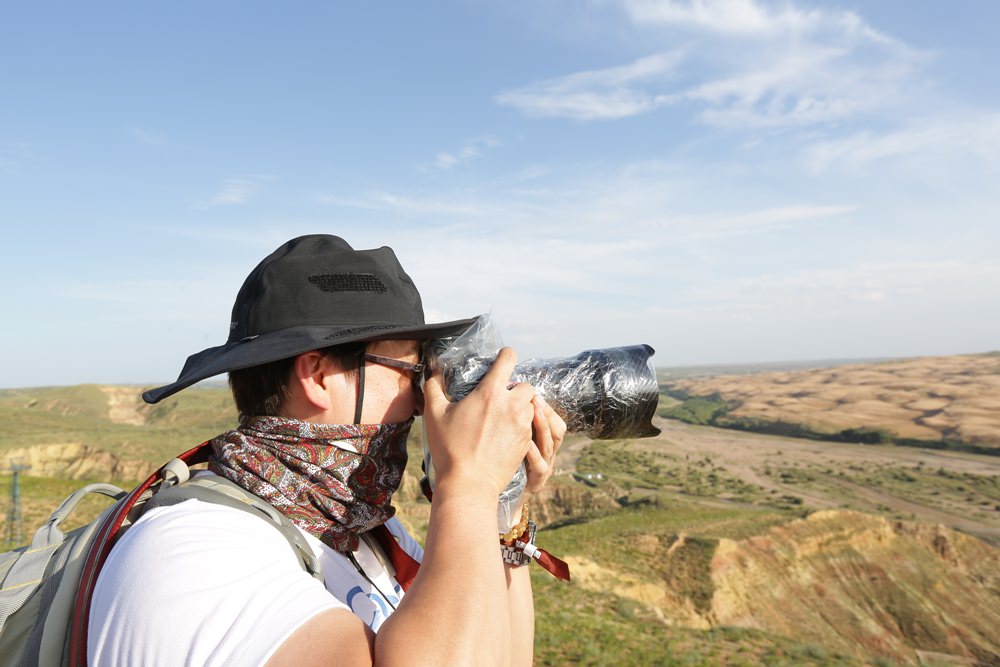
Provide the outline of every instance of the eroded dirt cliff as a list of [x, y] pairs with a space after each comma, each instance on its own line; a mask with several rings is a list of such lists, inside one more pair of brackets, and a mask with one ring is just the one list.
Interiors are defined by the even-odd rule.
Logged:
[[79, 442], [57, 443], [10, 449], [3, 452], [0, 458], [0, 465], [8, 469], [14, 463], [28, 466], [28, 474], [37, 477], [47, 477], [67, 479], [136, 480], [148, 476], [155, 467], [146, 462], [121, 458], [107, 451]]
[[645, 579], [599, 566], [583, 557], [570, 560], [579, 584], [589, 588], [607, 590], [649, 606], [665, 623], [700, 628], [734, 625], [776, 633], [864, 659], [885, 658], [907, 664], [925, 664], [929, 658], [967, 664], [1000, 665], [1000, 551], [979, 540], [941, 526], [889, 520], [857, 512], [823, 511], [743, 540], [693, 538], [685, 535], [636, 537], [633, 546], [661, 563], [657, 577]]
[[917, 650], [954, 655], [986, 662], [1000, 662], [1000, 552], [979, 540], [940, 526], [895, 521], [853, 512], [825, 511], [743, 541], [720, 540], [711, 561], [712, 597], [710, 616], [713, 623], [763, 628], [812, 641], [846, 652], [894, 656], [915, 661]]

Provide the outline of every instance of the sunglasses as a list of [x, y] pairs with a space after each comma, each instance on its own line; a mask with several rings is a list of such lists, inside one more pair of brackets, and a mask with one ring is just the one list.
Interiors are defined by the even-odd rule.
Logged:
[[369, 353], [364, 353], [364, 360], [380, 365], [399, 369], [411, 374], [414, 384], [418, 386], [424, 372], [425, 367], [423, 363], [413, 363]]

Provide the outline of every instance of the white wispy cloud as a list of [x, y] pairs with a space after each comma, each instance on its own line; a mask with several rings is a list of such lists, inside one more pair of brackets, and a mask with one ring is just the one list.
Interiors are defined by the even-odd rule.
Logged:
[[418, 214], [422, 215], [433, 214], [443, 214], [453, 216], [479, 216], [484, 214], [485, 210], [484, 205], [480, 202], [463, 198], [431, 197], [415, 197], [384, 192], [372, 194], [373, 201], [380, 203], [387, 209], [403, 214]]
[[669, 230], [676, 234], [681, 234], [688, 238], [705, 238], [771, 231], [791, 228], [797, 224], [845, 216], [856, 211], [858, 207], [851, 205], [790, 205], [730, 215], [671, 216], [642, 220], [642, 227], [653, 230]]
[[524, 168], [509, 177], [511, 182], [522, 182], [531, 181], [545, 177], [552, 173], [551, 167], [539, 165], [532, 165]]
[[413, 194], [404, 194], [382, 191], [372, 191], [363, 196], [347, 197], [335, 194], [319, 194], [314, 196], [312, 200], [324, 205], [372, 211], [391, 212], [402, 216], [437, 215], [479, 218], [489, 213], [503, 210], [498, 205], [463, 194], [448, 195], [444, 194], [427, 195]]
[[691, 299], [694, 303], [735, 310], [786, 309], [797, 306], [845, 303], [866, 303], [930, 298], [931, 294], [954, 294], [969, 290], [980, 293], [1000, 294], [1000, 289], [990, 286], [1000, 285], [1000, 266], [985, 261], [926, 258], [851, 262], [836, 268], [809, 268], [779, 273], [764, 271], [730, 280], [702, 285], [692, 290]]
[[482, 156], [486, 150], [498, 147], [503, 143], [498, 138], [491, 136], [484, 136], [467, 140], [459, 149], [452, 151], [443, 151], [435, 154], [434, 166], [440, 169], [449, 170], [468, 163]]
[[203, 246], [226, 246], [232, 248], [252, 248], [254, 253], [261, 251], [269, 251], [297, 235], [293, 231], [301, 226], [310, 229], [321, 229], [327, 221], [317, 221], [311, 224], [296, 219], [294, 224], [287, 225], [278, 220], [255, 227], [252, 234], [248, 234], [245, 225], [232, 227], [221, 224], [206, 225], [190, 224], [159, 225], [158, 230], [166, 235], [195, 242]]
[[627, 65], [578, 72], [537, 82], [496, 95], [495, 100], [531, 116], [548, 116], [587, 120], [614, 119], [647, 113], [668, 105], [689, 104], [699, 121], [726, 127], [787, 127], [833, 122], [884, 107], [905, 90], [913, 75], [930, 57], [877, 30], [852, 12], [824, 8], [800, 9], [790, 2], [773, 5], [756, 0], [618, 0], [617, 4], [638, 30], [660, 36], [666, 44], [682, 41], [685, 47], [642, 57]]
[[726, 127], [761, 128], [798, 127], [839, 121], [887, 107], [897, 99], [915, 65], [894, 57], [882, 62], [866, 62], [846, 46], [797, 45], [786, 53], [775, 54], [745, 65], [735, 65], [717, 77], [691, 87], [680, 96], [696, 105], [698, 119], [707, 124]]
[[252, 200], [264, 184], [273, 179], [265, 176], [256, 176], [252, 177], [246, 177], [225, 179], [217, 191], [210, 198], [195, 203], [193, 208], [210, 208], [226, 206], [243, 205]]
[[768, 32], [774, 28], [775, 17], [769, 15], [758, 5], [750, 0], [694, 0], [688, 3], [657, 0], [624, 0], [621, 4], [632, 19], [638, 24], [675, 24], [739, 34]]
[[646, 283], [656, 274], [656, 268], [648, 262], [636, 260], [649, 249], [646, 241], [632, 237], [599, 239], [571, 238], [547, 230], [533, 231], [527, 227], [518, 227], [516, 232], [486, 235], [482, 228], [457, 229], [434, 233], [431, 238], [418, 234], [399, 243], [397, 253], [420, 287], [425, 304], [447, 304], [449, 312], [467, 316], [496, 307], [498, 315], [507, 320], [524, 317], [541, 323], [553, 316], [551, 310], [553, 299], [566, 308], [574, 307], [569, 302], [594, 305], [609, 300], [615, 301], [624, 291], [633, 291], [634, 277], [640, 275]]
[[217, 206], [243, 204], [249, 201], [258, 189], [259, 185], [256, 181], [244, 179], [227, 179], [220, 190], [208, 201], [208, 204]]
[[[739, 205], [744, 193], [730, 186], [725, 212], [707, 213], [702, 190], [716, 193], [729, 179], [725, 174], [715, 174], [720, 183], [709, 183], [692, 192], [689, 171], [670, 164], [646, 163], [626, 167], [583, 171], [568, 181], [558, 181], [531, 193], [519, 192], [516, 184], [476, 201], [477, 216], [457, 219], [423, 212], [424, 206], [408, 210], [418, 223], [394, 231], [394, 240], [407, 255], [403, 264], [420, 276], [421, 289], [428, 289], [424, 303], [447, 303], [462, 313], [495, 305], [507, 316], [529, 312], [544, 320], [546, 298], [591, 308], [609, 299], [618, 304], [635, 297], [654, 301], [660, 297], [657, 286], [682, 285], [698, 279], [691, 269], [726, 274], [725, 257], [729, 247], [746, 239], [767, 252], [752, 251], [745, 261], [768, 266], [789, 242], [782, 234], [785, 230], [796, 229], [796, 239], [836, 237], [841, 220], [851, 224], [859, 208], [852, 204], [795, 202], [767, 206]], [[435, 199], [435, 209], [453, 209], [456, 202]], [[680, 190], [689, 194], [683, 201], [673, 195]], [[415, 197], [397, 195], [396, 199], [410, 203]], [[704, 253], [705, 259], [691, 256], [696, 252]], [[490, 303], [481, 304], [485, 294]]]
[[1000, 160], [1000, 113], [983, 113], [979, 114], [964, 114], [943, 118], [933, 118], [909, 121], [904, 127], [880, 134], [870, 131], [862, 131], [847, 136], [816, 141], [807, 147], [805, 153], [807, 163], [813, 170], [820, 171], [835, 166], [859, 167], [890, 160], [906, 159], [918, 154], [926, 158], [920, 162], [934, 170], [940, 170], [944, 164], [973, 157], [994, 163]]
[[656, 87], [662, 87], [684, 57], [682, 51], [669, 51], [639, 58], [630, 64], [576, 73], [533, 83], [521, 88], [502, 92], [493, 99], [500, 104], [513, 107], [530, 116], [566, 117], [582, 120], [614, 119], [645, 113], [673, 101], [670, 95], [656, 92]]
[[[232, 300], [240, 284], [239, 271], [226, 272], [214, 267], [189, 279], [159, 280], [136, 280], [133, 276], [101, 282], [83, 282], [61, 289], [56, 297], [71, 312], [86, 312], [91, 319], [90, 330], [98, 329], [102, 326], [113, 326], [122, 331], [138, 331], [150, 326], [165, 327], [173, 334], [182, 334], [176, 339], [171, 335], [161, 351], [172, 366], [196, 350], [175, 349], [168, 354], [165, 348], [176, 348], [186, 335], [196, 331], [194, 336], [187, 338], [189, 344], [192, 339], [205, 342], [205, 346], [219, 344], [225, 341], [225, 316], [232, 306]], [[134, 337], [123, 333], [119, 341], [124, 342]], [[196, 267], [188, 267], [194, 275], [198, 273]], [[160, 377], [171, 377], [168, 372]]]
[[848, 35], [856, 35], [868, 40], [883, 42], [894, 42], [891, 38], [870, 27], [853, 12], [827, 9], [800, 9], [790, 2], [768, 4], [759, 0], [616, 0], [611, 4], [619, 4], [635, 24], [647, 26], [672, 26], [728, 35], [771, 39], [782, 36], [807, 34], [829, 30]]

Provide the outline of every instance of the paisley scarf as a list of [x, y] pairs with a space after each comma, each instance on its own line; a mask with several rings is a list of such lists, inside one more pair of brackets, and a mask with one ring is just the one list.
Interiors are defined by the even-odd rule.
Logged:
[[355, 551], [358, 546], [358, 535], [381, 525], [395, 514], [390, 497], [398, 489], [407, 460], [406, 441], [413, 419], [395, 424], [326, 425], [276, 417], [254, 417], [245, 421], [236, 429], [216, 437], [211, 443], [210, 470], [232, 481], [268, 502], [297, 525], [337, 551]]

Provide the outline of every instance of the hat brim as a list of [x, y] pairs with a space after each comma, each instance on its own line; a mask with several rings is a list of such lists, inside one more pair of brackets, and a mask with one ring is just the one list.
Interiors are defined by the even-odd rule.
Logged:
[[389, 325], [377, 323], [338, 328], [329, 326], [301, 326], [263, 334], [251, 338], [206, 349], [189, 357], [175, 382], [142, 392], [144, 402], [154, 404], [202, 380], [224, 373], [273, 362], [313, 350], [347, 343], [386, 340], [427, 340], [459, 335], [479, 318], [475, 317], [449, 322], [411, 326]]

